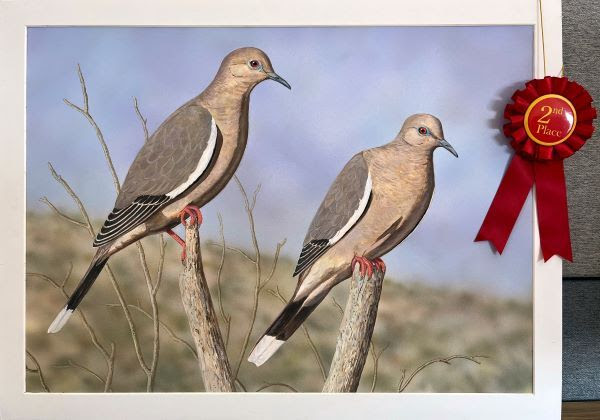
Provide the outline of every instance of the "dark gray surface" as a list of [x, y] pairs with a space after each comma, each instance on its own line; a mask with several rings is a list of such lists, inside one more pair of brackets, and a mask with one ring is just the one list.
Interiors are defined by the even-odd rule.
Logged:
[[[574, 255], [574, 263], [564, 263], [564, 276], [600, 276], [600, 260], [599, 256], [600, 244], [600, 138], [597, 119], [595, 134], [580, 151], [565, 161], [565, 170], [567, 179], [571, 233]], [[563, 0], [563, 56], [566, 76], [582, 84], [590, 93], [595, 100], [594, 104], [597, 110], [600, 106], [600, 0]]]
[[[563, 400], [579, 400], [600, 399], [600, 280], [586, 279], [575, 281], [565, 280], [563, 288]], [[600, 138], [596, 121], [597, 131], [581, 151], [565, 162], [568, 189], [570, 222], [575, 263], [564, 263], [564, 276], [600, 276]], [[563, 54], [566, 76], [584, 85], [595, 99], [596, 108], [600, 107], [600, 2], [596, 0], [563, 0]]]
[[581, 400], [600, 399], [600, 279], [584, 279], [582, 280], [563, 280], [563, 400]]

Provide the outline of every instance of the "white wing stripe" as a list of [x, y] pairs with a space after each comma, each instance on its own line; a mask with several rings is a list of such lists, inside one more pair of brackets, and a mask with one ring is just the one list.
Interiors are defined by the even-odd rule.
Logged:
[[360, 200], [357, 208], [352, 216], [348, 221], [329, 241], [331, 245], [335, 244], [338, 241], [350, 230], [359, 219], [365, 210], [368, 203], [372, 188], [372, 181], [369, 173], [368, 175], [363, 195]]
[[218, 131], [214, 117], [211, 120], [211, 132], [206, 148], [202, 154], [200, 159], [196, 168], [189, 176], [185, 182], [166, 194], [170, 198], [176, 197], [184, 191], [198, 179], [199, 179], [208, 166], [215, 150]]

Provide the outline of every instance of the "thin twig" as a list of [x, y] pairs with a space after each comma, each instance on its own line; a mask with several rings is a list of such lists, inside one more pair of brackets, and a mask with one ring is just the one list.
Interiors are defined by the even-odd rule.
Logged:
[[109, 359], [109, 366], [107, 376], [107, 380], [105, 381], [105, 385], [104, 392], [107, 392], [112, 391], [111, 385], [112, 383], [112, 379], [114, 375], [114, 369], [115, 353], [116, 353], [115, 349], [115, 345], [112, 341], [111, 344], [111, 349]]
[[281, 242], [277, 243], [272, 266], [269, 274], [266, 280], [260, 284], [259, 289], [260, 290], [261, 290], [270, 282], [273, 277], [275, 272], [282, 247], [284, 246], [287, 240], [288, 239], [283, 239]]
[[[183, 345], [191, 352], [195, 359], [198, 357], [196, 351], [192, 345], [184, 339], [180, 337], [168, 326], [162, 321], [160, 321], [159, 324], [167, 333], [172, 340], [178, 343]], [[152, 321], [152, 315], [139, 306], [132, 304], [127, 305], [133, 309], [139, 312], [145, 316]], [[105, 304], [105, 306], [110, 307], [119, 307], [119, 304]]]
[[78, 63], [77, 69], [84, 102], [83, 109], [66, 99], [62, 99], [67, 105], [81, 113], [88, 121], [95, 131], [97, 137], [102, 149], [112, 177], [116, 190], [120, 192], [120, 183], [105, 140], [101, 130], [89, 111], [89, 103], [86, 85], [84, 77], [82, 73], [80, 65]]
[[226, 327], [225, 342], [225, 347], [227, 348], [229, 340], [230, 332], [231, 320], [231, 316], [225, 313], [223, 305], [222, 296], [222, 290], [221, 285], [222, 273], [225, 261], [226, 253], [226, 245], [224, 233], [224, 228], [222, 216], [219, 212], [218, 217], [220, 229], [220, 235], [222, 243], [222, 250], [221, 257], [217, 272], [217, 283], [218, 305], [220, 314], [223, 321]]
[[37, 372], [40, 382], [41, 385], [45, 392], [49, 393], [50, 392], [51, 392], [49, 387], [45, 380], [40, 364], [30, 351], [26, 349], [26, 353], [27, 355], [35, 366], [35, 369], [30, 369], [30, 371], [34, 371]]
[[[254, 260], [251, 256], [241, 249], [236, 247], [230, 246], [226, 246], [227, 250], [236, 252], [253, 264], [257, 263]], [[206, 241], [205, 243], [211, 246], [222, 248], [222, 243], [219, 243], [210, 241]]]
[[159, 288], [162, 281], [164, 268], [165, 252], [167, 244], [165, 240], [164, 236], [161, 232], [159, 235], [159, 258], [155, 283], [153, 287], [152, 294], [156, 296]]
[[374, 392], [376, 387], [378, 376], [378, 370], [379, 360], [384, 351], [389, 347], [389, 342], [377, 353], [375, 347], [373, 340], [371, 340], [370, 345], [371, 354], [373, 361], [373, 377], [372, 381], [371, 392]]
[[297, 392], [299, 391], [290, 385], [285, 383], [277, 382], [279, 383], [268, 383], [258, 388], [257, 389], [255, 392], [259, 392], [267, 388], [275, 386], [279, 386], [284, 387], [292, 391], [293, 392]]
[[[305, 324], [302, 324], [301, 327], [308, 342], [310, 348], [314, 355], [322, 376], [324, 382], [327, 378], [326, 370], [323, 363], [319, 353], [309, 333], [308, 328]], [[271, 289], [267, 290], [267, 293], [269, 293], [277, 298], [285, 305], [288, 301], [281, 293], [277, 286], [276, 291]]]
[[[142, 242], [137, 240], [136, 244], [138, 251], [141, 266], [148, 292], [152, 311], [153, 331], [152, 359], [147, 373], [147, 392], [153, 391], [155, 378], [158, 365], [160, 349], [160, 337], [159, 312], [157, 298], [158, 288], [162, 279], [158, 277], [154, 285], [150, 274]], [[149, 138], [147, 126], [147, 119], [141, 114], [137, 98], [134, 98], [134, 109], [140, 121], [144, 134], [144, 142], [147, 142]], [[106, 157], [108, 166], [111, 167], [112, 161], [107, 147], [105, 157]], [[161, 259], [164, 259], [164, 249], [163, 247], [164, 241], [161, 233]], [[117, 177], [116, 190], [118, 195], [120, 192], [120, 185]], [[162, 275], [162, 261], [159, 261], [159, 274]]]
[[[123, 310], [131, 334], [135, 352], [139, 363], [142, 369], [146, 375], [149, 375], [149, 369], [143, 357], [140, 346], [136, 328], [134, 324], [125, 299], [115, 275], [109, 263], [106, 263], [106, 269], [111, 283]], [[65, 179], [57, 173], [51, 163], [48, 163], [49, 168], [52, 175], [57, 182], [63, 186], [63, 187], [71, 197], [79, 209], [81, 215], [86, 223], [88, 232], [93, 239], [96, 235], [95, 231], [88, 213], [80, 198], [73, 190]]]
[[344, 313], [344, 310], [342, 306], [339, 304], [335, 298], [336, 297], [331, 296], [332, 301], [334, 306], [337, 308], [341, 315], [345, 314]]
[[235, 174], [233, 177], [241, 193], [244, 203], [245, 210], [247, 215], [254, 252], [254, 258], [251, 258], [255, 266], [255, 280], [252, 310], [248, 327], [245, 335], [243, 341], [234, 373], [234, 378], [237, 378], [243, 360], [248, 347], [250, 337], [252, 333], [256, 319], [261, 289], [271, 280], [275, 272], [281, 248], [285, 243], [285, 239], [277, 245], [275, 256], [271, 270], [267, 278], [263, 284], [262, 276], [261, 257], [261, 253], [256, 233], [256, 229], [254, 215], [254, 210], [261, 187], [260, 183], [254, 191], [251, 201], [246, 191], [238, 177]]
[[241, 381], [239, 378], [236, 378], [235, 381], [241, 388], [244, 392], [248, 392], [246, 387]]
[[[76, 312], [89, 336], [92, 343], [104, 358], [107, 365], [107, 376], [104, 382], [110, 387], [112, 383], [114, 363], [114, 361], [109, 352], [100, 342], [94, 329], [90, 324], [86, 317], [85, 312], [81, 307]], [[65, 290], [66, 281], [70, 273], [70, 269], [62, 284], [59, 285], [56, 281], [49, 276], [41, 273], [30, 272], [26, 273], [26, 276], [42, 279], [47, 282], [60, 291], [65, 300], [69, 298], [69, 294]]]
[[147, 119], [143, 117], [143, 116], [139, 108], [139, 106], [138, 101], [136, 97], [134, 97], [134, 106], [136, 114], [140, 120], [142, 128], [143, 129], [145, 142], [147, 142], [149, 138], [149, 133], [147, 127]]
[[152, 310], [153, 330], [153, 344], [152, 359], [147, 376], [147, 392], [151, 392], [153, 390], [157, 367], [159, 358], [160, 344], [159, 336], [160, 332], [158, 306], [156, 298], [156, 293], [158, 289], [154, 287], [152, 281], [146, 259], [145, 253], [140, 241], [136, 242], [138, 250], [140, 261], [146, 284], [150, 298], [150, 302]]
[[83, 228], [87, 228], [86, 224], [67, 215], [59, 210], [54, 204], [49, 201], [47, 197], [43, 197], [39, 199], [43, 203], [44, 203], [59, 216], [66, 220], [67, 221], [76, 225]]
[[403, 392], [406, 388], [411, 382], [414, 378], [419, 373], [429, 366], [436, 363], [443, 363], [451, 366], [451, 361], [457, 359], [462, 359], [470, 361], [479, 365], [482, 363], [476, 359], [479, 358], [487, 358], [487, 356], [477, 355], [472, 356], [462, 355], [454, 355], [444, 358], [434, 359], [424, 363], [415, 369], [408, 377], [405, 382], [406, 370], [402, 370], [402, 376], [399, 383], [397, 388], [397, 392]]
[[[156, 294], [158, 289], [159, 279], [153, 287], [146, 260], [144, 250], [142, 244], [138, 241], [137, 246], [140, 259], [149, 294], [149, 297], [153, 312], [153, 320], [154, 328], [152, 360], [150, 366], [147, 365], [139, 348], [139, 344], [135, 332], [135, 328], [128, 313], [127, 305], [121, 295], [118, 299], [123, 303], [123, 307], [126, 318], [129, 324], [137, 356], [141, 366], [147, 377], [147, 391], [152, 391], [154, 385], [155, 375], [158, 363], [160, 344], [159, 336], [158, 313], [158, 305], [156, 301]], [[114, 184], [117, 195], [121, 192], [121, 186], [110, 153], [102, 132], [99, 126], [89, 111], [89, 103], [86, 84], [80, 67], [78, 64], [78, 74], [80, 82], [84, 104], [83, 108], [79, 107], [68, 100], [64, 99], [65, 103], [82, 114], [94, 129], [98, 140], [103, 151], [106, 162]], [[148, 138], [146, 119], [142, 116], [136, 99], [134, 103], [135, 110], [139, 117], [145, 134], [145, 142]], [[110, 267], [108, 267], [109, 274], [113, 276]]]
[[99, 375], [98, 374], [87, 367], [72, 361], [73, 360], [68, 360], [66, 365], [58, 365], [53, 367], [58, 368], [76, 368], [88, 373], [94, 377], [100, 382], [105, 385], [105, 380]]
[[[153, 330], [153, 344], [152, 361], [150, 365], [149, 373], [147, 379], [147, 393], [153, 390], [159, 358], [160, 344], [159, 310], [156, 296], [160, 285], [162, 274], [162, 267], [164, 260], [164, 240], [161, 233], [160, 246], [161, 255], [159, 263], [158, 275], [157, 279], [154, 285], [153, 285], [145, 255], [144, 249], [140, 240], [136, 243], [144, 276], [149, 294], [149, 298], [152, 310]], [[144, 134], [144, 142], [148, 141], [149, 137], [147, 125], [147, 120], [141, 113], [137, 99], [138, 98], [134, 98], [134, 109], [140, 121]], [[110, 160], [110, 154], [107, 148], [107, 155]], [[110, 167], [112, 161], [107, 161]], [[120, 188], [117, 188], [117, 194], [120, 192]]]
[[257, 195], [260, 189], [260, 184], [254, 192], [252, 204], [250, 202], [247, 194], [243, 186], [237, 176], [235, 174], [233, 177], [239, 188], [243, 198], [250, 229], [251, 237], [255, 255], [254, 260], [256, 276], [255, 277], [255, 285], [254, 289], [252, 310], [248, 327], [239, 354], [238, 361], [234, 370], [233, 373], [234, 378], [237, 378], [242, 362], [244, 359], [256, 318], [259, 298], [261, 279], [261, 255], [256, 234], [253, 210], [256, 200]]

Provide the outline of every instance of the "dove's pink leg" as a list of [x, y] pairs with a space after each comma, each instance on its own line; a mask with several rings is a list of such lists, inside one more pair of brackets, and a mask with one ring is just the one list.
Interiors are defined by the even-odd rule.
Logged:
[[[187, 227], [186, 217], [190, 217], [190, 223], [198, 225], [202, 223], [203, 219], [202, 213], [198, 207], [193, 205], [189, 205], [182, 210], [180, 214], [180, 220], [183, 225]], [[186, 244], [184, 240], [172, 230], [170, 229], [166, 231], [182, 248], [181, 260], [184, 261], [186, 257]]]

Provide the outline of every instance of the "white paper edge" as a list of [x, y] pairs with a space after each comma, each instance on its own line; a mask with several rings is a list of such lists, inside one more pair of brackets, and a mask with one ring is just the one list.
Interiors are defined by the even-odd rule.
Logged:
[[[561, 373], [562, 306], [561, 261], [556, 257], [544, 264], [541, 260], [535, 213], [534, 218], [534, 392], [530, 394], [296, 394], [288, 393], [226, 394], [183, 393], [135, 394], [25, 394], [24, 315], [24, 241], [25, 225], [24, 170], [25, 35], [27, 26], [54, 25], [218, 26], [223, 25], [277, 26], [328, 25], [476, 25], [527, 24], [536, 25], [536, 76], [543, 76], [537, 0], [479, 0], [363, 1], [359, 0], [286, 2], [278, 0], [172, 1], [37, 1], [0, 1], [0, 108], [3, 125], [0, 170], [3, 203], [1, 225], [4, 235], [0, 257], [0, 358], [0, 419], [26, 418], [55, 419], [75, 418], [96, 419], [118, 418], [145, 419], [209, 418], [213, 419], [328, 418], [488, 419], [560, 419]], [[549, 75], [558, 75], [562, 66], [561, 0], [543, 0], [544, 31]]]

